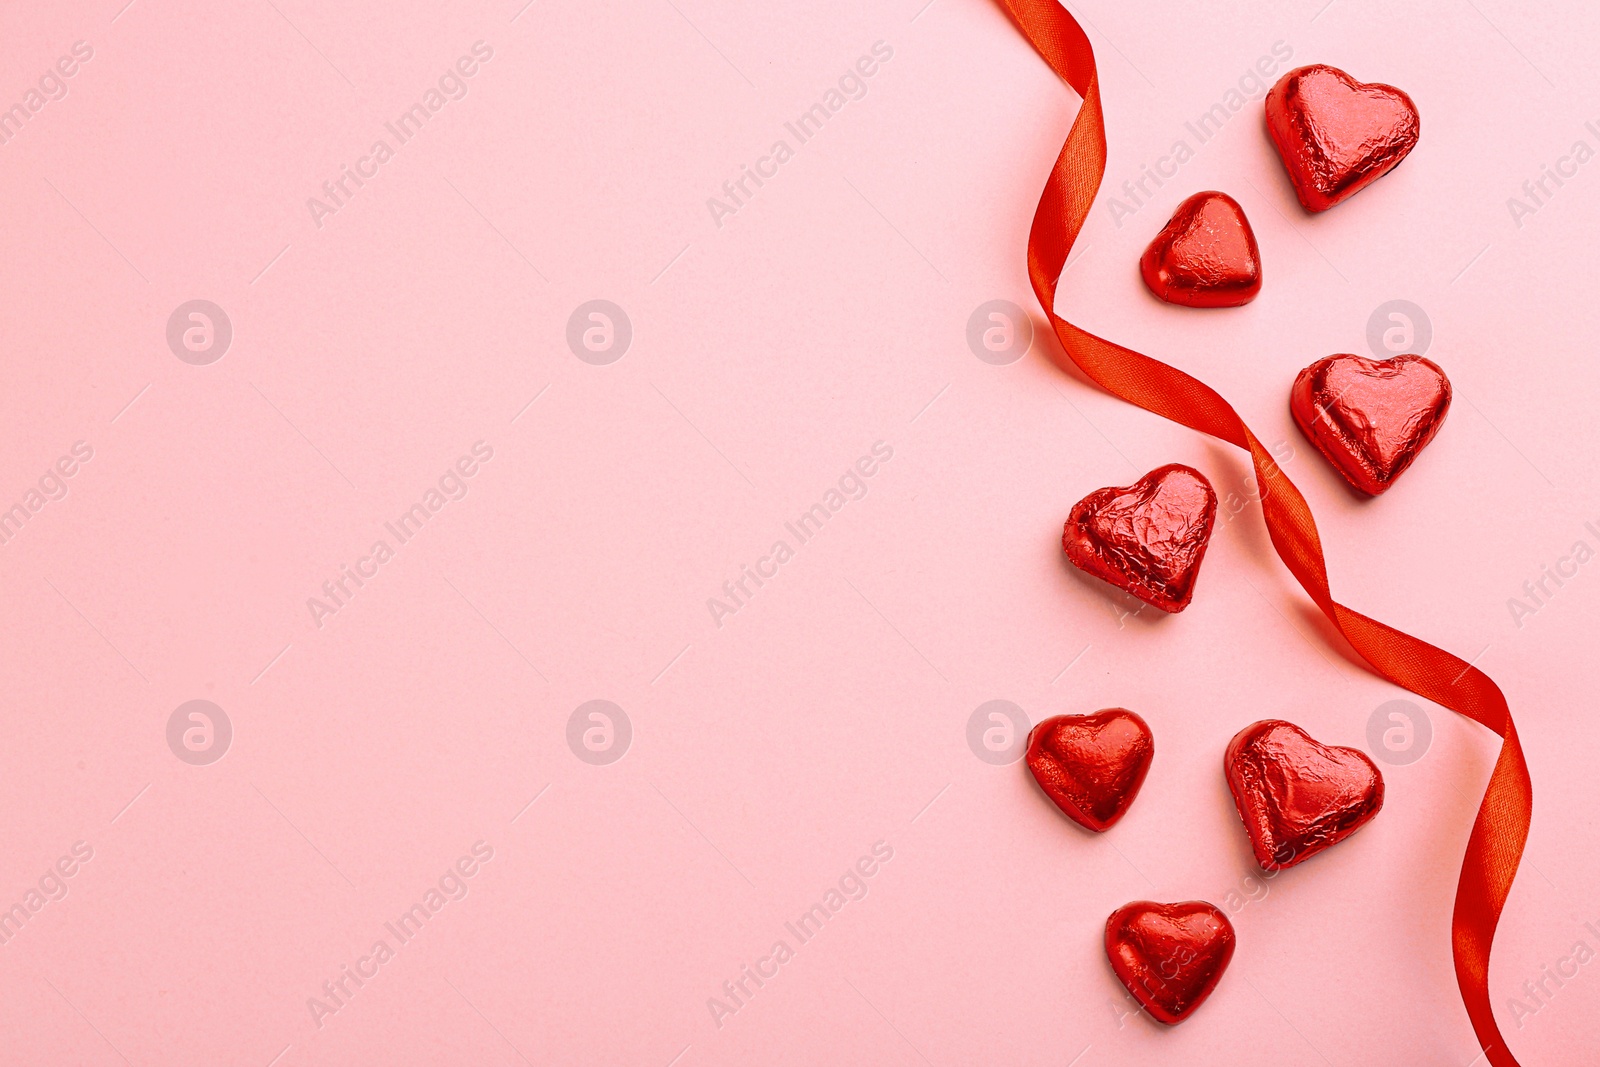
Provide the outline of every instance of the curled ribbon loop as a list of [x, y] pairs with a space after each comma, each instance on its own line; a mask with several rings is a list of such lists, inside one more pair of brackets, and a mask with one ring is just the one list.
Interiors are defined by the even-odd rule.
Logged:
[[1029, 234], [1028, 263], [1032, 286], [1067, 355], [1084, 374], [1112, 394], [1163, 417], [1250, 451], [1269, 535], [1278, 555], [1319, 608], [1377, 674], [1431, 701], [1471, 718], [1502, 737], [1502, 746], [1470, 836], [1458, 884], [1453, 917], [1453, 953], [1459, 988], [1484, 1056], [1492, 1067], [1519, 1067], [1494, 1021], [1487, 985], [1492, 940], [1526, 842], [1533, 803], [1530, 776], [1506, 700], [1493, 680], [1464, 660], [1334, 601], [1317, 528], [1307, 502], [1231, 406], [1210, 387], [1174, 367], [1085, 331], [1055, 314], [1056, 283], [1097, 194], [1106, 166], [1105, 128], [1093, 49], [1080, 24], [1055, 0], [999, 0], [1031, 44], [1056, 74], [1082, 97], [1082, 104], [1043, 191]]

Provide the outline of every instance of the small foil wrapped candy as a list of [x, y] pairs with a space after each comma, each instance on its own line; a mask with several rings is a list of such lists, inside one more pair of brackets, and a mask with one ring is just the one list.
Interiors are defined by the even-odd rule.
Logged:
[[1049, 717], [1036, 725], [1029, 734], [1025, 763], [1043, 792], [1070, 818], [1094, 832], [1104, 832], [1122, 818], [1132, 803], [1144, 781], [1153, 758], [1154, 747], [1151, 729], [1139, 715], [1125, 709], [1111, 708], [1090, 715]]
[[1167, 302], [1198, 308], [1236, 307], [1249, 302], [1260, 292], [1262, 281], [1260, 254], [1255, 236], [1241, 206], [1224, 192], [1206, 191], [1192, 195], [1179, 205], [1169, 221], [1147, 248], [1140, 261], [1142, 279], [1154, 295]]
[[1309, 212], [1322, 212], [1354, 195], [1394, 168], [1413, 149], [1420, 135], [1420, 119], [1415, 104], [1406, 93], [1389, 85], [1360, 83], [1340, 69], [1318, 63], [1289, 71], [1270, 89], [1265, 104], [1267, 128], [1302, 206]]
[[1221, 910], [1203, 900], [1168, 904], [1137, 900], [1112, 913], [1105, 926], [1105, 949], [1113, 971], [1130, 993], [1158, 1022], [1173, 1026], [1187, 1018], [1211, 995], [1232, 957], [1236, 939], [1234, 927]]
[[1321, 745], [1297, 726], [1282, 720], [1264, 720], [1245, 728], [1234, 737], [1227, 748], [1224, 765], [1226, 779], [1261, 869], [1273, 871], [1289, 868], [1346, 839], [1372, 819], [1382, 807], [1385, 789], [1380, 771], [1364, 753], [1352, 748]]
[[1299, 372], [1291, 391], [1290, 413], [1307, 437], [1356, 489], [1374, 496], [1385, 492], [1439, 432], [1449, 408], [1453, 392], [1448, 378], [1436, 364], [1418, 355], [1401, 355], [1383, 361], [1343, 353], [1320, 360]]
[[1198, 470], [1181, 464], [1170, 464], [1154, 470], [1129, 487], [1107, 487], [1089, 494], [1072, 507], [1063, 532], [1063, 549], [1073, 565], [1168, 613], [1181, 612], [1191, 601], [1196, 578], [1213, 529], [1218, 499], [1208, 480]]

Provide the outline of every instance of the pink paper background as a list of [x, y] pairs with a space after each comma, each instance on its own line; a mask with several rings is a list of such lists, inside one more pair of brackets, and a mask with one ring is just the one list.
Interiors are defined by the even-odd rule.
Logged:
[[[93, 855], [0, 949], [0, 1060], [20, 1064], [1101, 1064], [1470, 1063], [1478, 1051], [1454, 986], [1447, 918], [1470, 821], [1496, 751], [1486, 731], [1430, 705], [1432, 745], [1414, 764], [1388, 765], [1384, 813], [1347, 844], [1260, 887], [1218, 768], [1225, 741], [1251, 720], [1288, 716], [1326, 742], [1364, 746], [1374, 709], [1402, 696], [1337, 651], [1267, 544], [1254, 503], [1219, 524], [1193, 606], [1179, 618], [1121, 617], [1123, 601], [1062, 564], [1059, 523], [1075, 498], [1172, 460], [1200, 465], [1225, 497], [1249, 485], [1242, 456], [1107, 397], [1053, 366], [1043, 336], [1018, 363], [990, 366], [967, 348], [967, 318], [987, 300], [1031, 306], [1023, 253], [1035, 198], [1077, 105], [993, 4], [977, 0], [757, 5], [701, 0], [310, 3], [305, 0], [102, 0], [9, 6], [0, 16], [0, 103], [19, 102], [78, 40], [94, 54], [0, 149], [1, 267], [0, 504], [10, 508], [81, 440], [94, 454], [0, 551], [6, 742], [0, 753], [0, 907], [21, 901], [78, 841]], [[1506, 602], [1600, 523], [1593, 233], [1600, 222], [1600, 161], [1584, 166], [1518, 226], [1506, 202], [1600, 120], [1599, 14], [1590, 5], [1468, 0], [1132, 4], [1076, 2], [1097, 46], [1111, 135], [1108, 192], [1154, 163], [1275, 44], [1408, 89], [1423, 112], [1423, 141], [1398, 172], [1326, 216], [1298, 210], [1251, 102], [1120, 227], [1102, 196], [1063, 289], [1063, 309], [1088, 326], [1192, 370], [1230, 398], [1264, 439], [1293, 446], [1287, 469], [1318, 512], [1337, 593], [1348, 603], [1478, 662], [1509, 694], [1534, 774], [1536, 821], [1493, 957], [1495, 1008], [1524, 1065], [1589, 1063], [1600, 1040], [1600, 962], [1530, 1001], [1521, 986], [1600, 937], [1592, 675], [1600, 562], [1587, 563], [1518, 627]], [[1366, 348], [1368, 316], [1394, 298], [1422, 307], [1459, 398], [1440, 437], [1388, 497], [1358, 501], [1298, 435], [1285, 411], [1288, 382], [1315, 357]], [[1092, 839], [1048, 808], [1020, 767], [978, 760], [965, 739], [974, 708], [1000, 698], [1039, 718], [1125, 704], [1154, 726], [1157, 760], [1140, 800], [1113, 833]], [[1228, 898], [1240, 949], [1212, 1002], [1173, 1031], [1133, 1016], [1098, 947], [1104, 915], [1130, 899]], [[1249, 308], [1206, 314], [1157, 304], [1136, 278], [1136, 256], [1180, 198], [1206, 187], [1236, 195], [1261, 239], [1267, 287]], [[493, 458], [320, 629], [306, 606], [480, 440]], [[320, 228], [306, 206], [479, 40], [493, 57]], [[168, 350], [168, 316], [197, 297], [225, 309], [234, 337], [220, 361], [195, 367]], [[573, 309], [599, 297], [626, 309], [633, 342], [610, 366], [581, 362], [565, 341]], [[199, 698], [223, 708], [234, 736], [219, 762], [190, 766], [166, 742], [173, 709]], [[632, 745], [609, 766], [580, 761], [566, 740], [573, 709], [600, 698], [625, 709]], [[784, 530], [880, 440], [893, 454], [813, 540], [798, 547]], [[894, 854], [808, 944], [784, 930], [877, 843]], [[893, 54], [807, 144], [784, 130], [880, 40]], [[481, 840], [493, 855], [406, 945], [385, 930]], [[705, 202], [782, 137], [794, 155], [719, 227]], [[795, 955], [720, 1027], [706, 1004], [782, 938]], [[706, 603], [782, 538], [795, 554], [718, 627]], [[382, 938], [394, 955], [320, 1023], [307, 1003]]]

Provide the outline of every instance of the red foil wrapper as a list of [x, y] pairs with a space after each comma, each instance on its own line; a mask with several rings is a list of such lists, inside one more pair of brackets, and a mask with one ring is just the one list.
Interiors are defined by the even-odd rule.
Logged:
[[1384, 783], [1378, 768], [1358, 749], [1321, 745], [1297, 726], [1281, 720], [1264, 720], [1239, 731], [1227, 748], [1224, 767], [1226, 778], [1261, 869], [1272, 871], [1289, 868], [1349, 837], [1378, 814], [1384, 800]]
[[1441, 428], [1452, 398], [1451, 385], [1441, 368], [1421, 356], [1404, 355], [1378, 361], [1344, 353], [1320, 360], [1300, 372], [1291, 390], [1291, 414], [1307, 437], [1356, 489], [1371, 495], [1382, 494], [1405, 471]]
[[1214, 525], [1218, 497], [1202, 473], [1183, 464], [1170, 464], [1152, 471], [1131, 486], [1102, 488], [1075, 503], [1063, 530], [1063, 548], [1070, 561], [1079, 568], [1170, 614], [1182, 611], [1192, 600], [1194, 583]]
[[1194, 1012], [1213, 991], [1232, 957], [1236, 941], [1234, 928], [1219, 908], [1202, 901], [1163, 904], [1138, 900], [1115, 911], [1106, 921], [1105, 948], [1115, 975], [1153, 1018], [1167, 1025], [1176, 1025]]
[[1389, 85], [1360, 83], [1343, 71], [1320, 63], [1291, 70], [1277, 82], [1265, 100], [1267, 127], [1304, 209], [1319, 213], [1350, 197], [1394, 168], [1413, 149], [1420, 135], [1420, 119], [1414, 103], [1406, 93]]
[[1141, 274], [1149, 290], [1160, 299], [1171, 303], [1200, 308], [1231, 307], [1248, 303], [1260, 292], [1262, 277], [1259, 249], [1254, 233], [1240, 205], [1231, 197], [1215, 190], [1197, 193], [1183, 201], [1141, 257]]
[[1103, 832], [1122, 818], [1131, 805], [1145, 779], [1153, 757], [1153, 735], [1142, 717], [1126, 709], [1114, 708], [1083, 716], [1055, 716], [1038, 723], [1029, 734], [1026, 756], [1027, 765], [1041, 789], [1070, 818], [1092, 831]]

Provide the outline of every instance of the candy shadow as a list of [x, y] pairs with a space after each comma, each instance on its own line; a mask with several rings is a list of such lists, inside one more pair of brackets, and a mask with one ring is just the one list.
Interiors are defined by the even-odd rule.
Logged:
[[1103, 580], [1088, 574], [1073, 565], [1064, 552], [1058, 552], [1059, 566], [1072, 575], [1073, 579], [1104, 601], [1107, 610], [1120, 629], [1132, 624], [1152, 627], [1171, 617], [1169, 613], [1146, 603]]
[[1292, 587], [1301, 594], [1290, 606], [1293, 611], [1308, 628], [1314, 630], [1318, 639], [1323, 643], [1324, 650], [1335, 654], [1362, 674], [1381, 679], [1380, 675], [1366, 662], [1327, 616], [1301, 591], [1297, 583]]
[[[1272, 601], [1274, 607], [1287, 610], [1296, 623], [1315, 632], [1312, 638], [1325, 651], [1331, 651], [1368, 674], [1370, 668], [1333, 624], [1326, 617], [1294, 579], [1272, 545], [1261, 502], [1253, 500], [1236, 511], [1229, 505], [1228, 494], [1246, 486], [1255, 488], [1254, 466], [1245, 454], [1212, 439], [1207, 439], [1208, 465], [1212, 470], [1227, 470], [1227, 480], [1219, 490], [1218, 520], [1213, 535], [1226, 529], [1251, 559], [1266, 570], [1287, 575], [1289, 581], [1283, 585], [1293, 593], [1286, 602]], [[1304, 456], [1314, 456], [1326, 467], [1319, 452], [1301, 436], [1296, 439], [1294, 456], [1281, 468], [1286, 479], [1289, 474], [1288, 467]], [[1355, 489], [1331, 468], [1316, 473], [1323, 480], [1332, 480], [1363, 501], [1373, 499]], [[1270, 600], [1273, 592], [1268, 583], [1257, 583], [1258, 593]]]
[[1116, 395], [1104, 389], [1085, 374], [1066, 353], [1048, 318], [1036, 306], [1030, 305], [1027, 312], [1033, 331], [1032, 350], [1037, 350], [1058, 370], [1066, 377], [1090, 389], [1108, 396]]
[[1213, 534], [1225, 531], [1258, 563], [1280, 564], [1267, 532], [1259, 499], [1250, 499], [1248, 493], [1259, 493], [1249, 455], [1207, 436], [1204, 440], [1207, 454], [1206, 463], [1210, 471], [1221, 472], [1213, 485], [1218, 497], [1218, 513]]
[[[1273, 881], [1284, 871], [1268, 875], [1257, 863], [1249, 836], [1226, 778], [1225, 755], [1216, 761], [1215, 791], [1218, 805], [1225, 813], [1226, 836], [1230, 839], [1229, 851], [1236, 861], [1236, 882], [1228, 892], [1238, 891], [1243, 887], [1249, 887], [1252, 878], [1258, 883], [1264, 880]], [[1246, 889], [1242, 894], [1251, 904], [1255, 902]], [[1228, 910], [1222, 902], [1211, 901], [1221, 907]], [[1263, 712], [1260, 718], [1271, 717]], [[1228, 913], [1231, 920], [1235, 913]], [[1242, 729], [1249, 724], [1241, 724]]]

